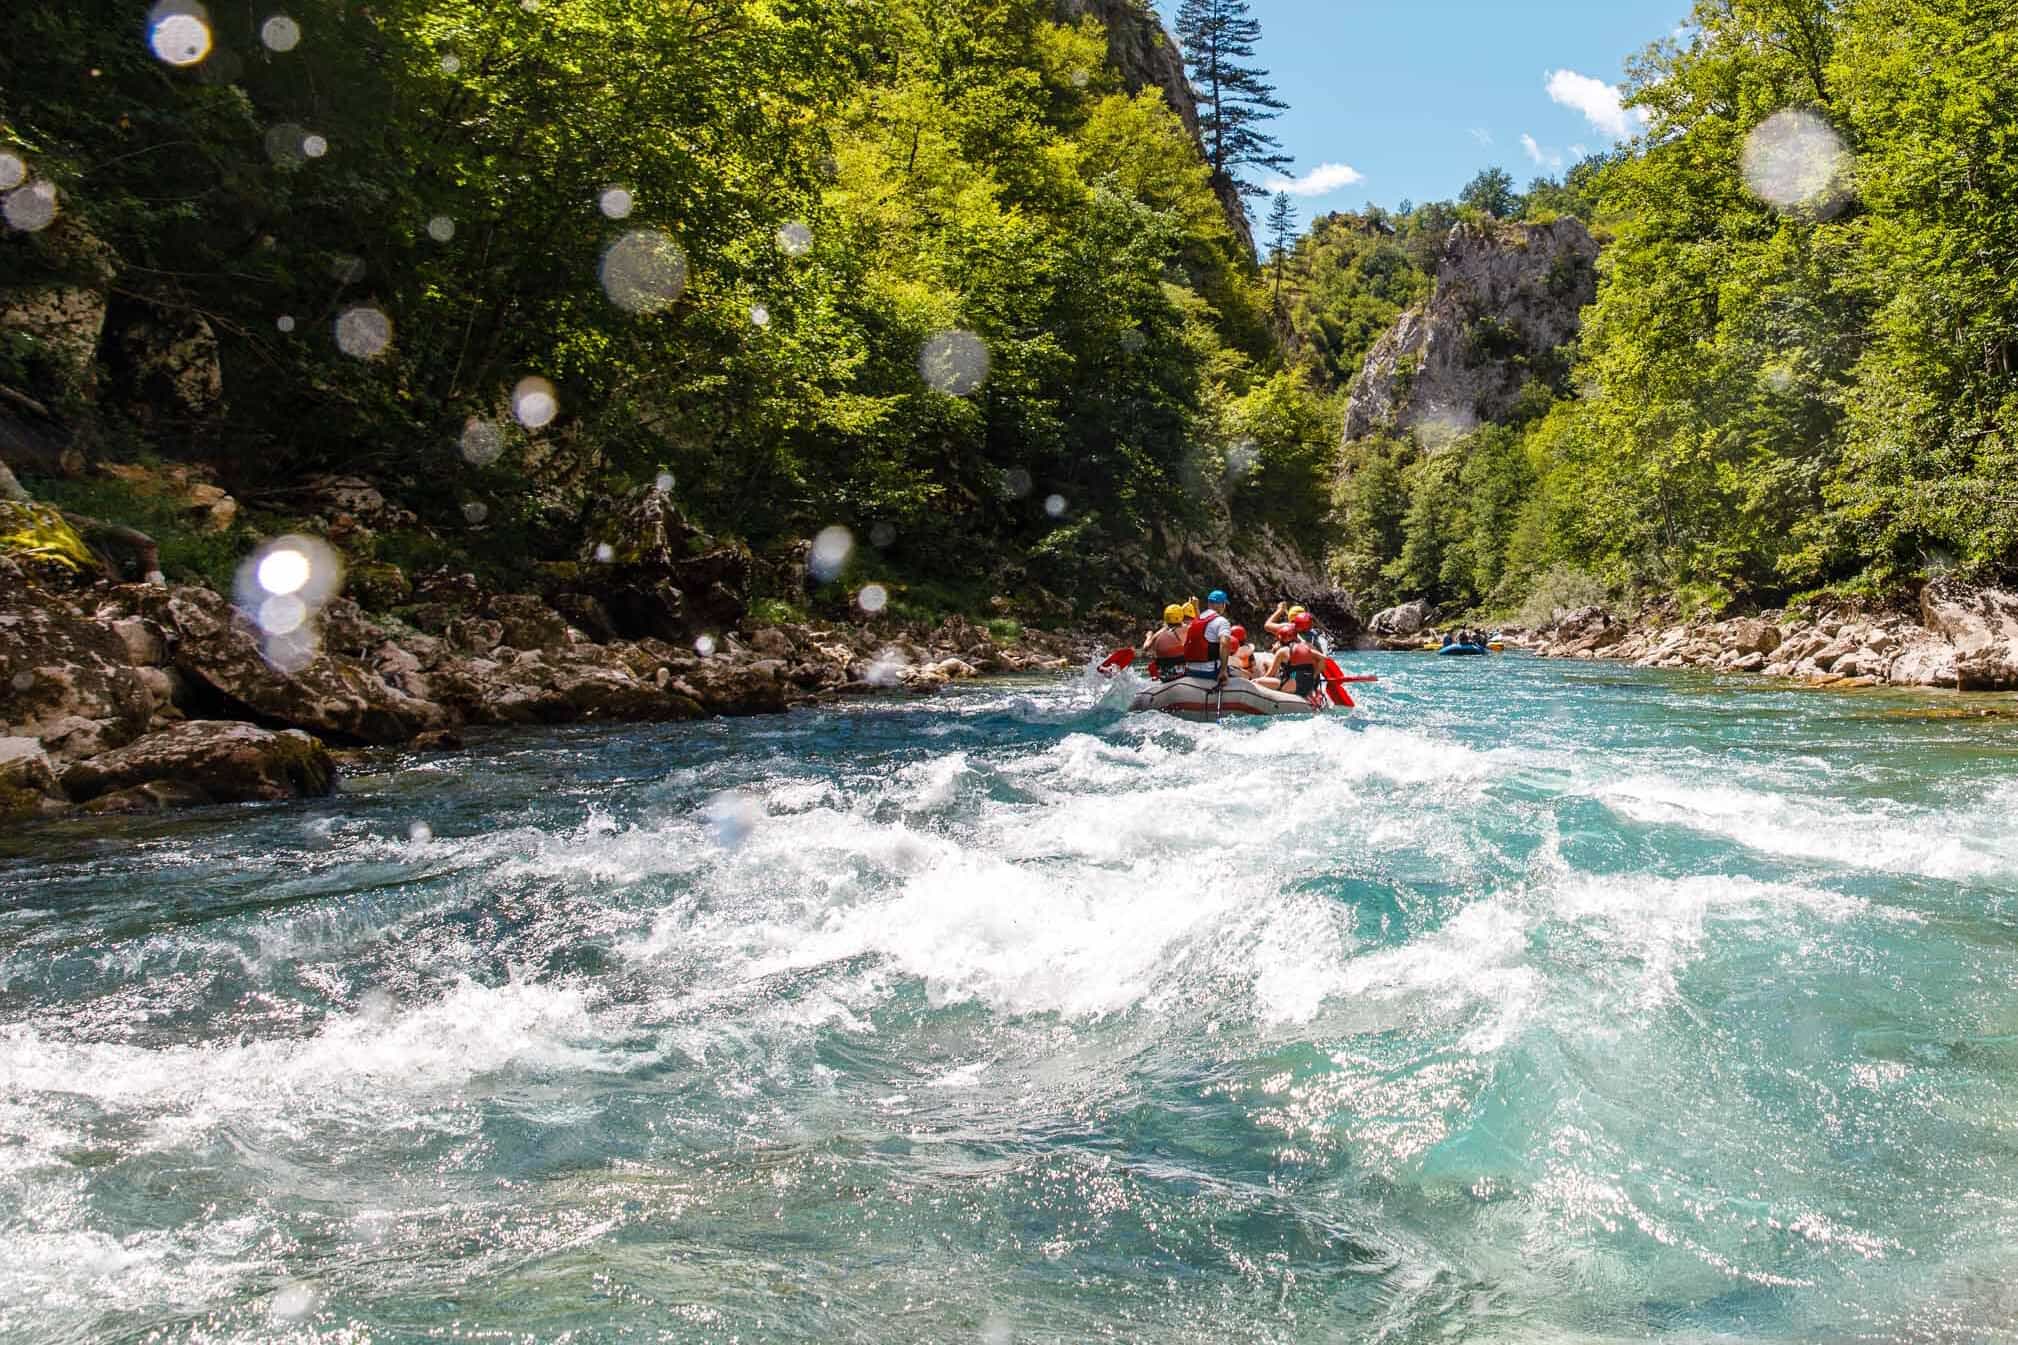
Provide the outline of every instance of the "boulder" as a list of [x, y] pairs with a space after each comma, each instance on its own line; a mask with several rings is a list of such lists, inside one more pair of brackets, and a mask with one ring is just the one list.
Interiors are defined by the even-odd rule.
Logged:
[[1434, 617], [1435, 609], [1426, 599], [1418, 599], [1411, 602], [1388, 608], [1376, 613], [1368, 624], [1368, 631], [1376, 636], [1403, 637], [1420, 633]]
[[697, 718], [703, 711], [691, 693], [673, 693], [598, 649], [589, 654], [526, 652], [508, 663], [492, 659], [450, 660], [427, 675], [428, 684], [442, 703], [471, 723], [508, 724], [546, 724], [591, 721], [654, 722]]
[[0, 572], [0, 733], [36, 737], [59, 763], [127, 743], [145, 731], [157, 707], [155, 698], [132, 663], [127, 645], [109, 624], [83, 615], [60, 596], [29, 581], [16, 569], [11, 576]]
[[445, 717], [440, 707], [404, 694], [354, 658], [330, 652], [319, 653], [300, 669], [286, 673], [265, 660], [257, 630], [222, 597], [201, 588], [149, 591], [141, 598], [146, 614], [170, 637], [172, 665], [200, 689], [243, 709], [247, 717], [304, 729], [345, 743], [400, 744], [426, 729], [444, 726]]
[[683, 644], [701, 633], [736, 629], [747, 612], [753, 559], [743, 547], [716, 545], [684, 519], [665, 492], [648, 487], [605, 513], [585, 541], [575, 589], [596, 599], [608, 614], [617, 634], [632, 640], [648, 636]]
[[1937, 637], [1927, 637], [1910, 641], [1890, 659], [1885, 672], [1886, 680], [1895, 685], [1955, 688], [1959, 683], [1955, 646]]
[[26, 737], [0, 737], [0, 817], [50, 810], [66, 802], [53, 765], [37, 739]]
[[413, 586], [398, 566], [383, 562], [364, 562], [350, 566], [345, 583], [346, 591], [366, 610], [384, 612], [407, 603], [412, 599]]
[[172, 780], [159, 780], [104, 794], [82, 805], [82, 812], [95, 815], [118, 814], [151, 814], [183, 808], [212, 805], [217, 802], [207, 791], [193, 784]]
[[606, 644], [619, 638], [614, 624], [608, 612], [596, 598], [584, 593], [568, 592], [557, 595], [553, 600], [553, 606], [570, 624], [596, 643]]
[[[247, 723], [197, 720], [178, 724], [67, 768], [61, 777], [64, 790], [79, 803], [147, 785], [165, 784], [200, 793], [202, 800], [222, 803], [276, 800], [327, 795], [333, 790], [337, 768], [325, 745], [301, 731], [272, 732]], [[195, 801], [194, 793], [182, 801]]]
[[504, 625], [500, 622], [484, 618], [464, 616], [450, 620], [443, 637], [451, 649], [480, 656], [489, 654], [504, 644]]
[[1924, 588], [1921, 598], [1922, 625], [1942, 637], [1953, 647], [1956, 684], [1961, 690], [2004, 690], [2018, 688], [2018, 596], [1995, 589], [1975, 589], [1940, 580]]
[[192, 312], [170, 313], [127, 301], [114, 304], [105, 351], [114, 379], [113, 395], [126, 406], [137, 422], [154, 430], [199, 427], [215, 420], [224, 408], [223, 374], [217, 338], [207, 318]]
[[0, 497], [0, 554], [16, 561], [27, 573], [54, 582], [71, 582], [96, 575], [100, 567], [89, 547], [59, 510], [49, 505]]
[[567, 620], [560, 613], [537, 596], [521, 594], [492, 596], [486, 604], [486, 614], [500, 624], [500, 643], [519, 650], [556, 650], [566, 648], [569, 644]]
[[1779, 629], [1771, 623], [1757, 618], [1743, 618], [1728, 623], [1724, 639], [1724, 646], [1741, 654], [1771, 655], [1782, 643]]

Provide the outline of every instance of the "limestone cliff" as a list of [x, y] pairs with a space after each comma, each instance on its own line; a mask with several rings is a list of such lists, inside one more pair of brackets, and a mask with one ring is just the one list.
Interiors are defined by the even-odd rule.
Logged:
[[[1108, 34], [1109, 61], [1132, 91], [1158, 87], [1203, 149], [1197, 105], [1179, 46], [1146, 0], [1058, 0], [1060, 14], [1069, 20], [1091, 15], [1103, 24]], [[1255, 242], [1245, 204], [1234, 183], [1216, 178], [1213, 184], [1232, 230], [1250, 257], [1255, 254]]]
[[1598, 246], [1580, 221], [1567, 216], [1546, 224], [1460, 224], [1452, 229], [1440, 256], [1432, 298], [1404, 312], [1368, 354], [1351, 391], [1343, 434], [1348, 443], [1378, 429], [1416, 430], [1429, 437], [1461, 433], [1484, 421], [1505, 419], [1531, 377], [1559, 375], [1550, 358], [1579, 332], [1581, 310], [1595, 299]]

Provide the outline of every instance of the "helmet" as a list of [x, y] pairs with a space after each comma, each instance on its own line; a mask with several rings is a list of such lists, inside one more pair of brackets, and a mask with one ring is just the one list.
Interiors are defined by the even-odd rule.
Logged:
[[1208, 595], [1207, 599], [1208, 603], [1216, 607], [1229, 602], [1228, 594], [1223, 590], [1214, 588]]
[[1307, 609], [1299, 605], [1291, 605], [1287, 610], [1287, 614], [1291, 619], [1305, 614]]
[[1188, 600], [1181, 609], [1183, 618], [1188, 620], [1195, 618], [1199, 615], [1198, 609], [1195, 601]]
[[1244, 644], [1248, 638], [1247, 632], [1243, 626], [1231, 626], [1230, 635], [1236, 645]]
[[1298, 633], [1306, 632], [1312, 629], [1314, 623], [1309, 614], [1305, 612], [1296, 615], [1293, 619], [1293, 627]]
[[1175, 625], [1184, 620], [1184, 610], [1182, 606], [1177, 604], [1171, 604], [1166, 606], [1163, 612], [1163, 621], [1169, 625]]

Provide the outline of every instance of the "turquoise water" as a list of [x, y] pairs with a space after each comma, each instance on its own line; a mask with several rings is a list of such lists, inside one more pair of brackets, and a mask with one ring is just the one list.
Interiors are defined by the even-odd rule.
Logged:
[[1927, 718], [1907, 696], [1831, 695], [1598, 666], [1389, 656], [1358, 717], [1211, 726], [1119, 712], [1129, 690], [1075, 677], [744, 722], [508, 734], [454, 758], [386, 758], [326, 803], [41, 828], [0, 838], [0, 1333], [7, 1340], [1190, 1341], [1989, 1341], [2018, 1334], [2018, 723]]

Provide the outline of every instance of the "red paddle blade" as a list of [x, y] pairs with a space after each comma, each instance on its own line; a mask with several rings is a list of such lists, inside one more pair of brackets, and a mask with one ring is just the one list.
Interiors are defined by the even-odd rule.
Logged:
[[1340, 683], [1335, 682], [1328, 685], [1328, 690], [1332, 699], [1340, 708], [1351, 709], [1356, 708], [1356, 704], [1351, 696]]
[[1360, 683], [1371, 683], [1379, 681], [1376, 674], [1345, 675], [1333, 659], [1327, 658], [1322, 665], [1323, 679], [1329, 684]]
[[1114, 651], [1099, 666], [1098, 671], [1109, 674], [1129, 668], [1135, 660], [1137, 650], [1131, 648], [1125, 648]]

